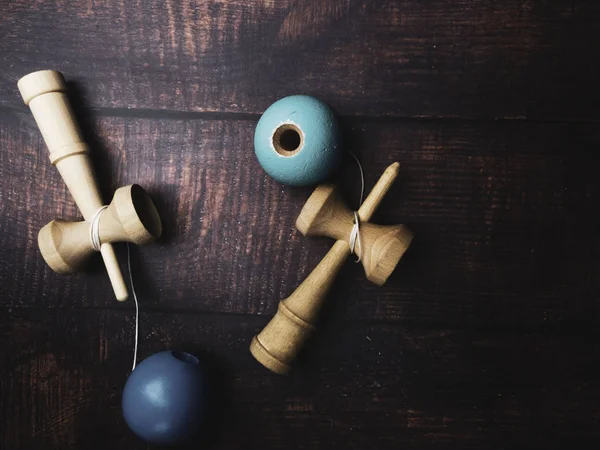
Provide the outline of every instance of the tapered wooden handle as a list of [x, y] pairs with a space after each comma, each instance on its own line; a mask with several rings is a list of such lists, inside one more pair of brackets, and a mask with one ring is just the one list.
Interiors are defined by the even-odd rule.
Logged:
[[[291, 296], [281, 302], [275, 315], [262, 331], [254, 337], [250, 345], [250, 351], [257, 360], [271, 371], [280, 374], [287, 374], [291, 369], [291, 365], [304, 344], [315, 330], [315, 324], [322, 305], [331, 286], [340, 270], [350, 253], [347, 243], [339, 239], [317, 266]], [[359, 209], [358, 213], [361, 221], [368, 221], [374, 213], [398, 176], [400, 165], [396, 161], [386, 169]]]
[[[50, 162], [56, 166], [86, 221], [90, 222], [96, 212], [103, 204], [90, 162], [88, 145], [84, 142], [82, 134], [70, 107], [66, 93], [67, 89], [66, 83], [61, 73], [50, 70], [43, 70], [26, 75], [18, 81], [18, 87], [24, 101], [30, 108], [50, 152]], [[128, 297], [126, 285], [113, 249], [110, 244], [103, 244], [101, 252], [113, 289], [118, 300], [123, 302]]]

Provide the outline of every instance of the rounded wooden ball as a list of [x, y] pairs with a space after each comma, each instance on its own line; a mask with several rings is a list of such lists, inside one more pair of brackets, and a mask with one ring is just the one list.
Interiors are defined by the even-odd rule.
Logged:
[[259, 162], [265, 171], [273, 178], [283, 184], [294, 186], [305, 186], [318, 184], [328, 178], [337, 167], [341, 159], [340, 130], [338, 119], [332, 109], [325, 103], [313, 97], [302, 95], [296, 95], [283, 98], [274, 103], [264, 112], [257, 125], [254, 138], [255, 151]]
[[173, 351], [164, 351], [153, 355], [138, 364], [127, 380], [122, 397], [122, 409], [124, 418], [131, 430], [142, 440], [155, 445], [174, 445], [185, 441], [197, 432], [203, 421], [206, 395], [206, 376], [197, 357], [185, 352]]

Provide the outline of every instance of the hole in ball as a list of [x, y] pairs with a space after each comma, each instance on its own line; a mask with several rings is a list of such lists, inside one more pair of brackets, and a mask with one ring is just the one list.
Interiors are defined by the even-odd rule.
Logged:
[[288, 130], [283, 131], [280, 137], [280, 144], [283, 149], [287, 151], [294, 151], [299, 147], [300, 143], [300, 136], [298, 132], [289, 128]]
[[280, 155], [287, 156], [292, 156], [301, 150], [303, 143], [303, 135], [301, 129], [294, 124], [288, 124], [284, 124], [277, 128], [273, 136], [273, 145], [275, 149]]
[[183, 362], [191, 364], [198, 364], [199, 360], [194, 356], [186, 352], [178, 351], [172, 351], [171, 353], [173, 357]]

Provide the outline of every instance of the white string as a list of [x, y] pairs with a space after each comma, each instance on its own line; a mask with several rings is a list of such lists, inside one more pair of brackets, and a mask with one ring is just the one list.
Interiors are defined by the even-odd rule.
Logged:
[[127, 243], [127, 255], [128, 269], [130, 281], [131, 288], [134, 300], [135, 306], [135, 324], [134, 347], [134, 354], [133, 359], [132, 372], [136, 366], [137, 355], [138, 349], [139, 324], [139, 308], [138, 301], [134, 285], [132, 272], [131, 265], [131, 258], [130, 245], [131, 244]]
[[362, 206], [364, 194], [365, 184], [364, 174], [362, 166], [359, 160], [356, 156], [352, 151], [348, 150], [350, 154], [354, 159], [356, 161], [360, 171], [361, 183], [361, 192], [359, 202], [359, 208], [361, 204]]
[[[356, 254], [358, 258], [354, 261], [357, 263], [361, 261], [362, 247], [360, 237], [360, 222], [357, 211], [354, 211], [354, 225], [351, 231], [349, 242], [350, 249], [352, 254]], [[358, 252], [354, 251], [356, 246], [358, 247]]]
[[91, 244], [94, 250], [98, 252], [100, 251], [101, 247], [100, 235], [99, 230], [99, 224], [100, 218], [108, 206], [101, 206], [95, 213], [92, 219], [90, 224], [89, 235]]
[[[357, 209], [352, 213], [354, 213], [354, 224], [350, 234], [349, 243], [351, 254], [357, 254], [356, 264], [360, 262], [362, 258], [362, 249], [360, 231], [360, 220], [359, 215]], [[348, 151], [353, 158], [354, 158], [358, 165], [360, 171], [361, 183], [361, 191], [359, 203], [359, 208], [363, 201], [365, 184], [363, 168], [359, 160], [354, 153], [349, 150]]]
[[[135, 370], [138, 350], [139, 326], [139, 306], [134, 284], [131, 265], [131, 257], [130, 244], [127, 242], [127, 261], [130, 283], [135, 305], [135, 324], [134, 347], [134, 353], [133, 358], [132, 371]], [[95, 213], [91, 221], [89, 235], [91, 244], [94, 250], [99, 252], [102, 244], [100, 239], [99, 224], [100, 218], [108, 206], [101, 206]]]

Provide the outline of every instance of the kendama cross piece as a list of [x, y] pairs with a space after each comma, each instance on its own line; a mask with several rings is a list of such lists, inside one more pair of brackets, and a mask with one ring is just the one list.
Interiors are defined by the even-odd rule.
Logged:
[[[384, 226], [359, 222], [358, 234], [360, 240], [355, 241], [354, 250], [359, 257], [364, 267], [367, 279], [380, 286], [384, 284], [395, 268], [411, 242], [412, 234], [404, 225]], [[354, 214], [343, 202], [335, 185], [328, 184], [317, 187], [303, 208], [296, 222], [297, 229], [305, 236], [328, 236], [346, 242], [350, 245], [350, 237], [353, 231], [355, 220]]]
[[[326, 235], [338, 239], [333, 247], [302, 284], [286, 299], [280, 302], [277, 313], [262, 331], [251, 342], [250, 351], [259, 362], [277, 374], [289, 374], [293, 362], [306, 341], [312, 334], [327, 293], [344, 263], [351, 253], [349, 243], [354, 225], [354, 215], [342, 202], [335, 187], [328, 185], [318, 186], [305, 205], [296, 222], [297, 227], [305, 236]], [[362, 262], [369, 280], [379, 285], [384, 284], [411, 243], [414, 235], [405, 225], [387, 226], [374, 225], [368, 222], [396, 178], [399, 170], [399, 164], [395, 163], [388, 167], [358, 210], [360, 245], [355, 250]]]
[[160, 218], [151, 199], [141, 187], [134, 185], [117, 190], [113, 202], [105, 210], [89, 156], [90, 150], [84, 139], [68, 101], [66, 83], [62, 73], [50, 70], [29, 73], [18, 81], [18, 88], [24, 101], [30, 108], [50, 153], [50, 161], [58, 170], [86, 222], [72, 223], [56, 220], [45, 226], [38, 235], [38, 241], [42, 255], [53, 270], [63, 274], [78, 269], [93, 250], [98, 250], [103, 258], [112, 287], [118, 300], [123, 301], [128, 298], [127, 288], [111, 243], [122, 240], [138, 243], [145, 243], [160, 236], [162, 230]]
[[[99, 240], [103, 243], [124, 242], [129, 242], [140, 245], [148, 243], [152, 241], [161, 234], [162, 228], [160, 218], [154, 204], [148, 194], [138, 185], [128, 185], [120, 188], [116, 191], [112, 202], [99, 218], [98, 229]], [[43, 257], [49, 266], [57, 273], [71, 273], [77, 271], [95, 251], [90, 238], [90, 224], [84, 221], [78, 222], [69, 222], [58, 219], [52, 221], [42, 228], [38, 235], [38, 244]]]

